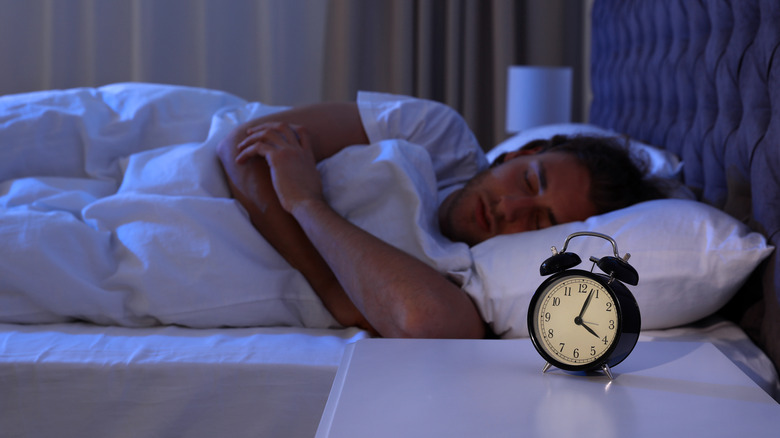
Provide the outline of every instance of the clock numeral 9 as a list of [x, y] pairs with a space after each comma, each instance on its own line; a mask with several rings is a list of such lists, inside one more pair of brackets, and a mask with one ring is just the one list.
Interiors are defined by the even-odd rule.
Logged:
[[546, 322], [550, 322], [551, 318], [551, 314], [548, 312], [546, 312], [543, 317], [543, 320]]

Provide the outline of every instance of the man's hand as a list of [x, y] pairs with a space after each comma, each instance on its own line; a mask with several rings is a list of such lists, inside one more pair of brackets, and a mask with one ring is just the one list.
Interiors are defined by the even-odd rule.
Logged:
[[310, 138], [306, 130], [300, 126], [279, 122], [271, 122], [252, 127], [247, 130], [247, 136], [237, 147], [236, 165], [241, 165], [258, 156], [266, 159], [271, 171], [271, 177], [274, 189], [284, 209], [289, 212], [300, 202], [313, 199], [323, 200], [321, 178], [317, 169]]
[[355, 226], [330, 208], [323, 199], [320, 176], [314, 162], [331, 156], [346, 147], [369, 143], [356, 106], [353, 102], [310, 106], [270, 115], [237, 128], [217, 149], [232, 191], [249, 213], [255, 227], [294, 268], [301, 271], [330, 312], [344, 325], [357, 325], [384, 336], [439, 337], [483, 337], [486, 329], [475, 304], [462, 290], [428, 265]]
[[[218, 145], [217, 152], [226, 175], [231, 192], [238, 202], [246, 209], [254, 226], [291, 266], [302, 273], [326, 307], [341, 325], [348, 326], [357, 326], [375, 333], [374, 329], [346, 294], [331, 270], [295, 220], [282, 206], [277, 196], [268, 162], [260, 157], [255, 148], [248, 148], [263, 139], [262, 127], [280, 126], [280, 121], [292, 126], [306, 126], [306, 135], [302, 131], [297, 134], [312, 146], [314, 155], [318, 161], [326, 158], [351, 145], [366, 144], [368, 140], [362, 126], [357, 106], [354, 102], [311, 105], [271, 114], [239, 125]], [[240, 152], [238, 144], [244, 144], [244, 158], [236, 160]], [[243, 141], [254, 135], [254, 141]], [[311, 172], [318, 179], [319, 173]], [[292, 138], [297, 132], [294, 128]]]

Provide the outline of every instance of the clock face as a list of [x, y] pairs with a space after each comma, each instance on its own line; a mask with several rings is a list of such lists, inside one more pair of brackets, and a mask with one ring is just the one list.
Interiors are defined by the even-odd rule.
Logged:
[[535, 338], [535, 342], [552, 360], [554, 365], [571, 369], [585, 369], [603, 363], [619, 335], [621, 320], [618, 315], [619, 310], [612, 294], [599, 282], [589, 277], [569, 274], [552, 279], [539, 294], [533, 304], [530, 327]]

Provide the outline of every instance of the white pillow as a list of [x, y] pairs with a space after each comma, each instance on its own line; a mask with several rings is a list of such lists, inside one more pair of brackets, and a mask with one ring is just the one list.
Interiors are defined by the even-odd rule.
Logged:
[[[561, 250], [567, 236], [577, 231], [595, 231], [609, 235], [616, 241], [620, 255], [631, 254], [629, 262], [639, 273], [639, 286], [627, 286], [635, 296], [640, 307], [643, 330], [668, 328], [693, 322], [717, 311], [732, 297], [754, 269], [773, 249], [761, 234], [750, 231], [744, 224], [715, 208], [694, 201], [675, 199], [665, 199], [646, 202], [579, 222], [564, 224], [541, 230], [511, 235], [496, 236], [471, 248], [478, 275], [464, 288], [477, 302], [486, 320], [497, 334], [506, 337], [527, 337], [527, 304], [537, 288], [545, 278], [538, 273], [541, 263], [551, 256], [551, 245]], [[611, 244], [603, 239], [592, 237], [577, 237], [570, 241], [567, 250], [578, 254], [583, 261], [577, 268], [591, 270], [590, 256], [601, 257], [613, 254]]]
[[[539, 126], [527, 129], [507, 139], [490, 150], [486, 155], [490, 163], [501, 153], [515, 151], [532, 140], [549, 139], [556, 135], [571, 135], [584, 134], [624, 138], [622, 134], [590, 124], [572, 123], [564, 123]], [[661, 178], [679, 178], [682, 167], [682, 163], [677, 156], [672, 153], [635, 140], [629, 139], [630, 147], [635, 156], [643, 162], [648, 164], [647, 170], [649, 175]]]

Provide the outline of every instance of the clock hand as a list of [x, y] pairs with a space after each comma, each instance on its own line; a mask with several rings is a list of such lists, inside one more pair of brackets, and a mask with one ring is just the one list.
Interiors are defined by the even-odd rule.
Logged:
[[588, 295], [584, 303], [579, 315], [575, 319], [575, 324], [583, 326], [586, 330], [595, 336], [595, 337], [600, 338], [600, 336], [583, 321], [582, 317], [587, 309], [592, 298], [594, 291], [593, 288]]
[[582, 318], [592, 298], [594, 292], [593, 288], [589, 294], [584, 303], [579, 315], [579, 318]]
[[579, 325], [581, 325], [589, 332], [595, 336], [595, 337], [600, 338], [600, 337], [596, 332], [583, 322]]

